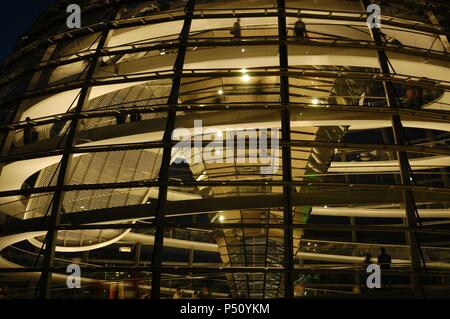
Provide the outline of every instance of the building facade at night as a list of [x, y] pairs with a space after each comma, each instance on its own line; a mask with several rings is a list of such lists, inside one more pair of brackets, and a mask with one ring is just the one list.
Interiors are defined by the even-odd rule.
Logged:
[[[9, 298], [172, 298], [178, 288], [183, 298], [221, 298], [364, 297], [368, 290], [366, 266], [381, 263], [381, 286], [370, 293], [384, 297], [450, 297], [450, 77], [450, 3], [436, 0], [378, 0], [380, 25], [372, 22], [369, 0], [238, 0], [122, 1], [81, 1], [81, 28], [68, 29], [66, 8], [72, 1], [57, 1], [19, 42], [14, 53], [4, 62], [0, 84], [1, 137], [0, 176], [0, 287], [7, 288]], [[81, 288], [69, 288], [73, 269], [80, 269]], [[383, 264], [381, 248], [391, 257], [391, 263]]]

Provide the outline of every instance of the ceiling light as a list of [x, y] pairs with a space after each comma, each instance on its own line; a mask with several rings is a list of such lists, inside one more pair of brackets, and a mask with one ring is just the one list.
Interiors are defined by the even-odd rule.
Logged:
[[241, 52], [244, 53], [245, 51], [244, 47], [243, 49], [242, 47]]
[[201, 181], [205, 179], [207, 177], [206, 172], [205, 170], [199, 177], [197, 177], [196, 181]]
[[249, 82], [250, 80], [250, 76], [248, 74], [244, 74], [241, 79], [242, 79], [243, 82]]
[[222, 222], [224, 221], [224, 216], [222, 215], [219, 216], [219, 221]]
[[223, 89], [219, 89], [217, 93], [220, 95], [222, 95], [224, 93]]
[[123, 246], [125, 247], [119, 247], [119, 252], [130, 253], [131, 253], [131, 247], [127, 246]]
[[319, 104], [319, 100], [315, 98], [312, 100], [312, 104], [316, 105]]

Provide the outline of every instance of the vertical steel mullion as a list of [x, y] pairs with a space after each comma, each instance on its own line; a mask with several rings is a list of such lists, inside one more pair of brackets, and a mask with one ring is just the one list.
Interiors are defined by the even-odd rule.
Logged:
[[[356, 244], [358, 241], [358, 234], [356, 229], [352, 229], [351, 231], [352, 243]], [[359, 268], [356, 268], [355, 275], [355, 284], [359, 287], [361, 284]], [[356, 218], [354, 217], [349, 217], [351, 226], [355, 226], [357, 225]], [[342, 161], [344, 162], [348, 161], [346, 152], [342, 152]], [[350, 179], [349, 175], [345, 175], [345, 182], [350, 185]], [[357, 256], [356, 252], [355, 245], [353, 245], [353, 250], [352, 254], [353, 256]]]
[[[405, 222], [408, 229], [406, 237], [410, 247], [410, 256], [411, 260], [410, 271], [412, 289], [416, 297], [423, 298], [424, 294], [421, 272], [421, 253], [416, 231], [417, 224], [415, 203], [412, 191], [406, 189], [403, 193], [406, 216]], [[383, 75], [391, 76], [388, 58], [384, 49], [380, 29], [376, 27], [372, 28], [368, 27], [373, 39], [378, 48], [377, 52], [381, 71]], [[403, 186], [411, 186], [411, 176], [410, 167], [406, 152], [402, 151], [396, 151], [400, 168], [400, 179]], [[406, 141], [401, 120], [398, 114], [391, 115], [392, 121], [392, 127], [395, 145], [401, 146], [406, 145]], [[395, 90], [390, 80], [384, 80], [383, 85], [387, 99], [388, 107], [393, 108], [399, 108], [396, 97]], [[372, 3], [368, 0], [361, 0], [364, 8], [366, 8]]]
[[[225, 247], [227, 251], [228, 261], [228, 262], [231, 266], [231, 256], [228, 246], [229, 248], [228, 242], [226, 238], [227, 238], [224, 233], [224, 237]], [[238, 290], [238, 286], [236, 285], [236, 281], [234, 273], [231, 273], [231, 279], [232, 277], [235, 292], [236, 298], [239, 298]]]
[[[245, 227], [241, 226], [242, 234], [243, 245], [244, 251], [244, 266], [247, 267], [248, 265], [248, 257], [247, 255], [245, 235], [244, 228]], [[245, 274], [246, 282], [247, 294], [247, 298], [250, 299], [251, 299], [250, 294], [249, 275], [247, 274]], [[241, 219], [240, 217], [241, 223], [242, 226], [244, 222], [243, 220], [242, 211], [242, 209], [240, 212]]]
[[[280, 81], [280, 98], [282, 110], [281, 113], [281, 136], [283, 145], [282, 147], [283, 181], [287, 183], [292, 183], [291, 153], [290, 142], [291, 138], [290, 119], [289, 94], [288, 61], [287, 36], [287, 31], [285, 5], [285, 0], [277, 0], [278, 14], [279, 42]], [[285, 270], [284, 279], [284, 294], [285, 298], [293, 298], [292, 270], [293, 268], [293, 240], [292, 236], [293, 232], [291, 227], [285, 227], [284, 232], [284, 266]], [[283, 185], [284, 202], [283, 219], [285, 225], [292, 225], [292, 192], [293, 190], [291, 185]]]
[[[269, 237], [270, 233], [269, 231], [269, 227], [266, 227], [266, 237], [265, 254], [266, 256], [264, 266], [267, 267], [268, 263], [268, 255]], [[264, 273], [263, 290], [262, 295], [262, 299], [265, 299], [266, 289], [266, 283], [267, 275], [265, 271]], [[269, 225], [270, 223], [270, 211], [271, 210], [267, 211], [267, 215], [266, 224]]]
[[106, 28], [102, 33], [94, 55], [91, 60], [84, 82], [81, 88], [79, 98], [76, 106], [74, 110], [74, 116], [71, 120], [64, 148], [64, 152], [60, 161], [56, 187], [57, 187], [51, 202], [52, 207], [50, 215], [50, 220], [47, 234], [45, 242], [46, 243], [44, 259], [44, 269], [40, 277], [39, 296], [46, 299], [50, 297], [51, 282], [52, 278], [54, 262], [56, 243], [58, 231], [55, 228], [60, 225], [61, 212], [63, 205], [64, 192], [60, 188], [65, 184], [72, 156], [71, 151], [76, 139], [76, 134], [79, 122], [79, 114], [82, 110], [89, 96], [91, 86], [90, 82], [93, 76], [101, 57], [100, 54], [106, 43], [110, 34], [110, 29]]
[[164, 209], [167, 198], [169, 173], [171, 159], [172, 145], [172, 134], [175, 128], [175, 124], [178, 100], [179, 99], [182, 75], [187, 48], [187, 44], [195, 7], [195, 0], [189, 0], [185, 8], [185, 17], [183, 26], [179, 38], [179, 48], [174, 67], [174, 74], [172, 86], [168, 102], [169, 107], [166, 125], [163, 137], [164, 146], [162, 160], [158, 179], [159, 185], [159, 189], [155, 217], [155, 237], [153, 250], [151, 267], [152, 273], [151, 299], [160, 299], [161, 270], [160, 269], [162, 263], [161, 258], [163, 248], [164, 234], [164, 229], [161, 224], [164, 222], [165, 214]]
[[[0, 145], [0, 151], [2, 155], [6, 155], [7, 152], [12, 145], [16, 130], [10, 130], [9, 128], [5, 131], [3, 140], [1, 140]], [[19, 100], [14, 106], [8, 118], [4, 123], [14, 123], [18, 121], [23, 113], [23, 111], [21, 107], [23, 100]], [[43, 72], [44, 71], [38, 71], [33, 74], [28, 82], [27, 88], [25, 89], [26, 91], [33, 90], [36, 86]], [[40, 62], [44, 62], [51, 59], [51, 57], [54, 53], [56, 47], [55, 43], [48, 46], [41, 59]], [[3, 163], [0, 167], [0, 172], [4, 165]]]
[[[448, 168], [442, 167], [438, 169], [441, 173], [441, 177], [443, 184], [443, 186], [447, 188], [450, 186], [450, 182], [449, 177], [446, 173]], [[426, 131], [427, 137], [430, 142], [432, 142], [436, 141], [436, 139], [434, 135], [432, 130], [426, 129]]]
[[134, 266], [138, 267], [140, 265], [141, 257], [142, 248], [142, 244], [141, 242], [137, 242], [135, 245], [135, 251], [134, 262]]

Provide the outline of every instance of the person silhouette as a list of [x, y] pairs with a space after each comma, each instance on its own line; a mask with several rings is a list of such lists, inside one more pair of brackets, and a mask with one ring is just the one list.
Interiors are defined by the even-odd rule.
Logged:
[[300, 19], [295, 23], [294, 30], [294, 32], [296, 40], [298, 40], [302, 39], [306, 37], [306, 26], [304, 22]]
[[239, 17], [235, 23], [234, 22], [233, 28], [231, 32], [232, 35], [234, 35], [234, 40], [239, 41], [241, 38], [241, 28], [240, 19]]
[[132, 113], [130, 116], [130, 120], [131, 124], [133, 122], [138, 122], [142, 120], [142, 117], [140, 113]]
[[28, 126], [25, 129], [24, 127], [23, 143], [24, 145], [29, 144], [38, 140], [38, 133], [32, 125], [31, 127], [31, 121], [30, 117], [27, 117], [26, 120]]
[[370, 253], [366, 253], [365, 258], [363, 265], [364, 270], [368, 269], [367, 268], [371, 263], [371, 255]]
[[192, 299], [200, 299], [200, 292], [198, 291], [194, 291], [192, 295]]
[[[392, 260], [390, 255], [386, 253], [386, 252], [385, 248], [382, 248], [380, 249], [381, 253], [378, 257], [378, 263], [382, 272], [384, 271], [382, 270], [388, 270], [388, 272], [391, 268], [391, 264]], [[391, 283], [389, 277], [388, 276], [387, 279], [384, 279], [383, 288], [388, 288], [386, 287], [391, 286]], [[385, 275], [384, 278], [386, 278], [386, 277]]]
[[118, 113], [120, 114], [116, 115], [116, 124], [124, 124], [126, 121], [128, 115], [126, 114]]
[[177, 288], [176, 291], [173, 296], [172, 299], [182, 299], [183, 297], [183, 293], [180, 288]]
[[57, 119], [52, 126], [50, 132], [50, 137], [52, 137], [59, 136], [61, 133], [66, 124], [66, 121], [61, 119]]
[[379, 264], [381, 269], [390, 269], [392, 260], [391, 261], [391, 256], [387, 254], [385, 248], [381, 248], [380, 250], [381, 254], [378, 257], [378, 264]]

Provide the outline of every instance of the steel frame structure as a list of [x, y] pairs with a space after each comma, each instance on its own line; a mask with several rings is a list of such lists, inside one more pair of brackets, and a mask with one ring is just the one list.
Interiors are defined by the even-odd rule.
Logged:
[[[22, 232], [46, 230], [43, 266], [19, 269], [0, 269], [0, 273], [23, 273], [40, 272], [39, 297], [49, 299], [53, 274], [63, 270], [54, 265], [58, 232], [64, 230], [130, 229], [153, 228], [155, 233], [150, 267], [133, 266], [127, 267], [96, 267], [85, 271], [151, 271], [151, 296], [155, 299], [161, 298], [162, 273], [175, 273], [185, 271], [208, 272], [213, 270], [196, 266], [172, 267], [163, 264], [164, 237], [168, 228], [198, 227], [218, 230], [231, 228], [264, 230], [266, 256], [269, 248], [269, 230], [282, 229], [283, 267], [249, 265], [245, 238], [243, 242], [244, 267], [230, 265], [214, 270], [226, 273], [264, 273], [262, 296], [266, 298], [266, 272], [283, 273], [283, 294], [284, 298], [294, 298], [294, 275], [312, 273], [313, 269], [295, 267], [294, 230], [316, 230], [386, 232], [403, 232], [409, 243], [411, 287], [416, 297], [425, 298], [423, 277], [439, 274], [435, 271], [424, 272], [418, 234], [449, 234], [445, 226], [441, 229], [419, 227], [416, 201], [428, 195], [443, 203], [450, 192], [449, 187], [431, 186], [419, 186], [411, 182], [414, 176], [408, 158], [409, 153], [443, 156], [450, 156], [448, 147], [433, 147], [409, 145], [402, 122], [407, 118], [448, 123], [450, 114], [449, 110], [432, 110], [400, 109], [395, 86], [413, 84], [419, 87], [450, 91], [450, 82], [441, 80], [426, 81], [416, 76], [396, 74], [389, 66], [388, 53], [419, 54], [425, 58], [449, 62], [448, 52], [420, 49], [410, 45], [384, 43], [380, 29], [370, 29], [372, 39], [367, 41], [330, 39], [319, 44], [313, 37], [300, 40], [288, 35], [287, 18], [316, 19], [362, 22], [368, 18], [366, 13], [351, 16], [341, 14], [346, 12], [321, 10], [307, 11], [286, 7], [285, 0], [278, 0], [274, 8], [221, 9], [221, 11], [197, 9], [197, 0], [188, 0], [183, 11], [162, 12], [144, 17], [120, 19], [128, 2], [139, 3], [146, 1], [118, 1], [114, 5], [109, 22], [101, 22], [73, 31], [67, 31], [33, 43], [15, 53], [6, 63], [7, 76], [0, 83], [0, 88], [7, 90], [11, 83], [29, 83], [27, 91], [0, 97], [0, 109], [14, 105], [1, 129], [2, 133], [0, 164], [4, 167], [12, 162], [57, 156], [61, 156], [57, 166], [56, 184], [28, 189], [0, 190], [0, 197], [35, 195], [52, 193], [51, 205], [44, 216], [25, 220], [13, 220], [0, 226], [1, 236]], [[281, 136], [280, 142], [282, 166], [281, 178], [277, 180], [228, 180], [224, 178], [205, 181], [175, 181], [170, 179], [172, 152], [176, 142], [172, 137], [179, 112], [189, 113], [215, 111], [231, 112], [243, 109], [275, 111], [279, 116]], [[187, 53], [194, 48], [218, 46], [242, 47], [273, 46], [278, 47], [278, 67], [258, 67], [250, 69], [252, 76], [277, 77], [279, 87], [278, 102], [263, 103], [259, 102], [196, 103], [183, 103], [180, 99], [185, 78], [234, 78], [241, 74], [239, 69], [185, 69]], [[295, 207], [308, 205], [315, 199], [298, 193], [300, 187], [352, 191], [387, 190], [404, 198], [396, 200], [405, 208], [405, 225], [393, 227], [353, 225], [305, 224], [294, 221]], [[292, 148], [356, 150], [366, 149], [392, 152], [397, 155], [401, 184], [385, 183], [380, 184], [305, 180], [293, 177]], [[300, 110], [305, 118], [309, 111], [330, 116], [337, 112], [369, 115], [375, 111], [392, 120], [393, 144], [340, 142], [300, 139], [293, 137], [292, 113]], [[157, 178], [128, 181], [102, 182], [75, 185], [68, 182], [71, 163], [76, 154], [162, 149], [161, 165]], [[387, 107], [369, 107], [328, 103], [327, 107], [290, 100], [290, 79], [311, 77], [359, 80], [369, 80], [383, 85]], [[165, 114], [158, 125], [164, 129], [142, 125], [142, 132], [162, 130], [162, 140], [154, 141], [78, 146], [81, 120], [136, 114]], [[376, 50], [380, 69], [362, 71], [315, 69], [303, 66], [290, 66], [288, 48], [303, 45]], [[141, 106], [131, 103], [104, 110], [88, 110], [87, 106], [92, 88], [109, 85], [152, 81], [170, 79], [170, 91], [165, 104]], [[64, 194], [71, 191], [132, 189], [133, 188], [158, 188], [156, 203], [103, 208], [71, 213], [70, 224], [63, 220]], [[193, 21], [202, 19], [257, 18], [277, 18], [278, 35], [274, 37], [258, 36], [241, 37], [235, 42], [226, 38], [190, 38]], [[127, 75], [96, 77], [96, 73], [107, 56], [156, 51], [162, 49], [173, 49], [177, 51], [173, 69]], [[167, 221], [166, 217], [189, 212], [209, 212], [215, 207], [224, 210], [237, 210], [261, 208], [282, 208], [282, 224], [271, 224], [268, 216], [265, 224], [244, 222], [242, 214], [239, 222], [222, 224], [199, 222], [183, 223]], [[281, 187], [282, 193], [242, 198], [208, 198], [175, 202], [167, 200], [170, 187], [192, 187], [245, 187], [256, 186]], [[133, 27], [155, 25], [170, 21], [184, 21], [178, 39], [158, 42], [148, 42], [138, 47], [134, 44], [109, 48], [108, 43], [115, 31]], [[25, 110], [20, 103], [75, 89], [79, 90], [75, 107], [70, 112], [35, 118], [31, 121], [20, 120]], [[64, 135], [51, 138], [52, 143], [23, 146], [23, 152], [10, 148], [16, 131], [52, 124], [62, 120], [71, 124]], [[87, 62], [85, 78], [36, 88], [39, 78], [48, 70], [78, 62]], [[55, 47], [61, 42], [99, 33], [96, 48], [61, 57], [52, 58]], [[383, 16], [382, 23], [393, 27], [408, 28], [439, 36], [450, 36], [450, 31], [438, 25], [422, 23], [409, 25], [406, 19]], [[41, 62], [13, 71], [14, 64], [42, 47], [48, 53]], [[110, 221], [141, 218], [153, 220], [146, 224], [115, 224]], [[427, 1], [422, 5], [414, 2], [415, 7], [426, 8], [444, 4], [438, 1]], [[321, 272], [360, 274], [358, 269], [342, 270], [330, 269]], [[110, 223], [97, 224], [107, 212]], [[251, 281], [247, 274], [246, 286], [249, 298]], [[103, 7], [97, 4], [85, 10], [96, 10]], [[370, 1], [360, 0], [366, 8]], [[30, 72], [35, 75], [28, 82]], [[361, 196], [361, 204], [368, 198]], [[209, 140], [203, 144], [213, 145]], [[234, 286], [237, 279], [233, 276]]]

